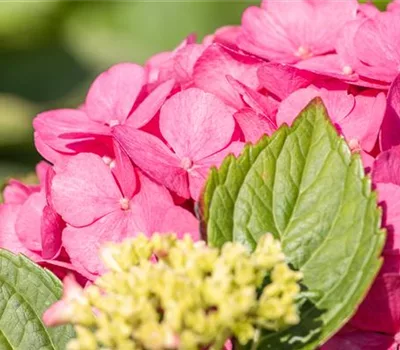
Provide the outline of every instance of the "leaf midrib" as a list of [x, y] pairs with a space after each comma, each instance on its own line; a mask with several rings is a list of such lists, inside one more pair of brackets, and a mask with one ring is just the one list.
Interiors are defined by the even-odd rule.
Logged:
[[[309, 143], [308, 147], [304, 156], [305, 160], [305, 163], [301, 173], [299, 187], [298, 185], [298, 190], [296, 198], [295, 203], [289, 217], [287, 221], [286, 227], [281, 235], [281, 240], [283, 244], [283, 242], [287, 232], [288, 227], [289, 227], [292, 220], [293, 214], [297, 209], [299, 201], [300, 196], [301, 197], [302, 193], [301, 189], [303, 184], [305, 170], [306, 170], [309, 163], [309, 158], [308, 156], [312, 145], [314, 141], [315, 129], [316, 129], [315, 124], [316, 123], [312, 123], [311, 139]], [[282, 150], [284, 148], [288, 138], [288, 135], [285, 140], [285, 142], [282, 146]], [[291, 135], [298, 129], [296, 128], [297, 129], [292, 129]], [[272, 199], [273, 201], [275, 197], [274, 192], [273, 190]], [[276, 221], [275, 216], [275, 212], [273, 209], [275, 223]], [[278, 161], [279, 157], [278, 156], [276, 163], [277, 165]], [[277, 227], [278, 232], [281, 230]], [[280, 152], [279, 156], [283, 153], [281, 152]], [[275, 183], [275, 178], [274, 180], [274, 185]], [[276, 173], [275, 171], [275, 175], [276, 177]]]

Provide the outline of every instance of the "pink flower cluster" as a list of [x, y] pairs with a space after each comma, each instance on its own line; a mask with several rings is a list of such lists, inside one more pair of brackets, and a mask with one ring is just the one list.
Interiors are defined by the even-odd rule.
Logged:
[[68, 270], [90, 281], [103, 272], [97, 253], [98, 247], [106, 241], [119, 241], [138, 232], [189, 232], [198, 239], [198, 225], [193, 209], [211, 165], [218, 166], [228, 153], [239, 154], [245, 142], [255, 142], [264, 134], [270, 135], [283, 123], [290, 124], [312, 98], [321, 96], [337, 129], [348, 142], [352, 151], [361, 153], [366, 169], [371, 172], [384, 212], [384, 223], [389, 235], [384, 253], [385, 263], [369, 295], [347, 327], [325, 345], [324, 349], [395, 349], [400, 325], [400, 79], [400, 3], [395, 0], [384, 13], [369, 4], [361, 5], [355, 0], [302, 0], [292, 1], [264, 0], [260, 7], [250, 7], [244, 12], [241, 25], [222, 27], [199, 43], [190, 35], [174, 51], [161, 53], [149, 59], [143, 67], [133, 63], [118, 64], [98, 76], [90, 88], [85, 101], [79, 108], [53, 110], [39, 114], [33, 121], [37, 151], [50, 163], [41, 162], [36, 169], [41, 185], [29, 186], [15, 180], [10, 181], [4, 192], [5, 204], [0, 206], [0, 246], [27, 255], [62, 276]]

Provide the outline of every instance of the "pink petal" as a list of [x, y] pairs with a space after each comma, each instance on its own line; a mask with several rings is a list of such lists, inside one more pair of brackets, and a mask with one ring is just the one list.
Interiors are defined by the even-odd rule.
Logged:
[[45, 325], [49, 327], [61, 325], [69, 323], [71, 320], [71, 316], [73, 316], [73, 307], [72, 302], [80, 298], [83, 294], [83, 289], [77, 282], [73, 275], [67, 275], [63, 280], [63, 294], [62, 299], [53, 304], [50, 308], [46, 310], [42, 317]]
[[39, 154], [45, 159], [53, 164], [58, 164], [62, 163], [64, 159], [68, 158], [68, 154], [63, 154], [59, 152], [58, 152], [49, 146], [47, 144], [42, 138], [40, 134], [38, 132], [34, 132], [34, 141], [35, 147]]
[[387, 237], [386, 241], [385, 250], [395, 250], [400, 249], [400, 186], [390, 183], [378, 183], [377, 186], [378, 195], [379, 199], [379, 203], [383, 210], [382, 226], [386, 228], [387, 232]]
[[358, 58], [355, 52], [354, 43], [355, 37], [359, 28], [364, 21], [358, 19], [346, 23], [338, 35], [338, 38], [336, 42], [336, 50], [338, 54], [340, 61], [345, 66], [349, 67], [349, 69], [354, 70], [354, 68], [362, 64]]
[[264, 135], [271, 135], [277, 129], [276, 125], [267, 118], [262, 115], [257, 113], [250, 109], [244, 109], [234, 114], [235, 119], [239, 125], [244, 135], [246, 142], [250, 142], [255, 143]]
[[375, 160], [371, 155], [362, 150], [361, 149], [360, 155], [361, 153], [362, 164], [363, 162], [364, 169], [366, 169], [366, 172], [370, 172], [369, 171], [372, 167]]
[[356, 102], [353, 110], [347, 117], [340, 121], [340, 127], [347, 140], [356, 139], [360, 141], [362, 149], [370, 152], [374, 147], [376, 143], [386, 109], [386, 98], [384, 93], [376, 94], [375, 90], [365, 90], [355, 97]]
[[59, 300], [51, 305], [50, 308], [45, 311], [42, 317], [44, 323], [47, 327], [51, 327], [63, 325], [68, 323], [71, 321], [72, 305], [67, 304], [64, 300]]
[[56, 175], [54, 168], [49, 167], [47, 173], [46, 172], [46, 177], [43, 185], [46, 197], [47, 204], [53, 207], [53, 202], [51, 196], [51, 187], [55, 173]]
[[85, 276], [86, 272], [76, 266], [75, 266], [70, 263], [65, 262], [57, 260], [42, 260], [37, 262], [40, 266], [47, 269], [51, 271], [60, 279], [64, 279], [68, 275], [72, 274], [76, 278], [80, 285], [84, 286], [88, 284], [90, 280], [94, 279], [92, 275]]
[[233, 106], [239, 108], [243, 106], [237, 93], [231, 87], [226, 78], [228, 74], [253, 89], [257, 89], [259, 85], [257, 74], [257, 70], [261, 61], [250, 56], [239, 53], [217, 44], [213, 44], [207, 48], [197, 62], [194, 68], [194, 77], [195, 85], [203, 90], [214, 94]]
[[198, 221], [193, 214], [181, 207], [177, 206], [171, 206], [173, 207], [166, 208], [162, 220], [157, 228], [154, 232], [173, 232], [177, 234], [181, 238], [186, 234], [190, 234], [190, 235], [194, 241], [200, 240], [199, 222]]
[[25, 247], [30, 250], [37, 251], [42, 251], [41, 238], [41, 221], [43, 210], [46, 205], [46, 200], [44, 191], [39, 192], [31, 194], [22, 206], [17, 219], [15, 228], [19, 239]]
[[232, 110], [216, 97], [199, 89], [192, 88], [176, 94], [167, 101], [161, 109], [160, 120], [160, 129], [162, 134], [172, 148], [180, 159], [187, 157], [194, 161], [204, 158], [224, 148], [229, 142], [232, 136], [235, 126]]
[[359, 14], [363, 16], [365, 18], [371, 18], [375, 16], [380, 13], [380, 12], [376, 6], [372, 3], [364, 3], [359, 5]]
[[206, 45], [195, 44], [191, 44], [178, 50], [174, 58], [174, 69], [176, 78], [179, 83], [184, 86], [189, 86], [192, 84], [194, 69], [195, 65], [199, 58], [203, 53], [206, 48]]
[[153, 182], [143, 174], [139, 173], [141, 187], [139, 192], [134, 197], [131, 202], [131, 209], [134, 216], [136, 230], [152, 236], [153, 232], [174, 232], [181, 236], [185, 233], [191, 234], [194, 239], [199, 239], [199, 224], [196, 218], [189, 212], [181, 207], [175, 206], [169, 193], [165, 188]]
[[282, 100], [298, 89], [307, 87], [315, 78], [315, 74], [296, 68], [296, 67], [270, 62], [269, 62], [262, 65], [258, 70], [258, 76], [261, 85], [270, 92]]
[[[362, 66], [363, 64], [357, 56], [354, 43], [355, 37], [360, 27], [364, 20], [355, 20], [347, 23], [345, 25], [340, 32], [337, 39], [336, 44], [336, 50], [338, 54], [340, 63], [345, 71], [354, 71], [358, 73], [358, 67]], [[358, 76], [358, 80], [350, 82], [353, 84], [366, 87], [382, 89], [388, 89], [388, 83], [383, 81], [379, 78], [376, 80], [363, 76]]]
[[156, 87], [146, 98], [134, 111], [129, 117], [126, 123], [128, 125], [130, 125], [136, 128], [140, 128], [147, 124], [156, 114], [170, 93], [175, 84], [175, 80], [169, 80]]
[[[273, 17], [273, 15], [260, 8], [254, 7], [250, 7], [243, 13], [242, 20], [242, 34], [238, 36], [237, 41], [239, 48], [243, 50], [265, 59], [277, 62], [292, 63], [298, 60], [294, 55], [298, 48], [287, 36], [284, 29], [280, 26], [276, 28], [276, 21]], [[290, 13], [288, 10], [283, 13]], [[281, 33], [280, 38], [277, 32]], [[270, 33], [267, 35], [264, 33]]]
[[[173, 61], [172, 59], [175, 53], [171, 52], [162, 52], [157, 54], [156, 54], [146, 61], [145, 66], [147, 77], [147, 82], [152, 86], [157, 84], [162, 79], [159, 79], [161, 74], [160, 74], [163, 69], [167, 69], [172, 75], [173, 69]], [[167, 79], [172, 78], [169, 73]]]
[[354, 106], [355, 102], [354, 96], [347, 93], [346, 89], [343, 89], [341, 85], [337, 85], [336, 88], [334, 85], [332, 90], [323, 89], [319, 90], [310, 87], [305, 89], [300, 89], [293, 93], [286, 99], [281, 104], [278, 111], [277, 120], [278, 125], [285, 123], [290, 125], [303, 109], [314, 97], [319, 96], [321, 97], [327, 109], [329, 116], [333, 122], [339, 123], [350, 113]]
[[321, 350], [396, 350], [397, 346], [394, 341], [394, 337], [378, 333], [370, 332], [354, 331], [349, 333], [336, 335], [326, 343], [322, 346]]
[[327, 53], [333, 50], [336, 37], [339, 31], [346, 22], [356, 18], [358, 3], [354, 0], [342, 2], [339, 6], [334, 2], [328, 0], [322, 1], [303, 0], [294, 2], [265, 0], [262, 4], [262, 9], [251, 7], [246, 10], [242, 18], [243, 35], [239, 37], [238, 42], [239, 48], [269, 60], [284, 63], [293, 63], [303, 59]]
[[116, 211], [104, 216], [90, 225], [85, 227], [77, 228], [67, 226], [63, 233], [63, 243], [70, 257], [73, 264], [81, 268], [85, 269], [87, 275], [95, 276], [104, 272], [104, 268], [99, 259], [98, 250], [105, 242], [118, 242], [129, 236], [133, 236], [140, 232], [150, 235], [155, 232], [165, 232], [165, 230], [180, 233], [188, 232], [198, 236], [197, 224], [197, 220], [188, 212], [174, 205], [171, 196], [167, 190], [161, 186], [153, 182], [142, 174], [139, 174], [140, 186], [140, 190], [132, 199], [129, 204], [129, 209]]
[[113, 128], [113, 134], [115, 138], [121, 145], [133, 162], [148, 175], [182, 197], [187, 198], [190, 196], [188, 187], [187, 172], [180, 166], [180, 161], [176, 156], [161, 140], [154, 136], [139, 130], [124, 125]]
[[320, 95], [326, 106], [329, 115], [333, 122], [340, 124], [350, 113], [354, 109], [356, 100], [354, 96], [348, 92], [349, 86], [346, 84], [341, 82], [331, 81], [332, 82], [326, 81], [328, 82], [322, 82], [321, 85]]
[[183, 48], [196, 42], [196, 35], [190, 33], [173, 51], [167, 52], [162, 52], [153, 56], [147, 61], [145, 65], [145, 69], [147, 74], [147, 80], [151, 85], [156, 84], [163, 81], [171, 79], [174, 75], [175, 71], [174, 66], [175, 63], [174, 58], [177, 52]]
[[236, 142], [234, 142], [230, 143], [227, 147], [220, 151], [199, 161], [198, 162], [197, 164], [204, 167], [211, 168], [209, 167], [214, 166], [218, 167], [221, 163], [229, 154], [233, 154], [235, 157], [239, 156], [242, 151], [245, 144], [246, 143], [234, 141]]
[[264, 115], [270, 120], [272, 124], [275, 124], [275, 117], [279, 104], [273, 97], [269, 96], [265, 96], [235, 79], [231, 76], [229, 74], [226, 78], [231, 85], [234, 90], [240, 95], [245, 103], [252, 109], [256, 112], [260, 114]]
[[385, 274], [380, 274], [374, 283], [366, 298], [360, 306], [356, 314], [351, 321], [351, 325], [352, 325], [362, 330], [394, 334], [399, 331], [400, 327], [400, 273], [383, 273]]
[[354, 41], [356, 55], [363, 63], [358, 65], [354, 68], [359, 74], [370, 78], [389, 82], [393, 81], [396, 76], [399, 72], [400, 60], [400, 14], [396, 12], [385, 12], [368, 19], [361, 24], [355, 36]]
[[217, 43], [235, 50], [237, 50], [237, 46], [236, 45], [238, 36], [240, 35], [241, 31], [241, 27], [239, 26], [223, 26], [215, 31], [214, 35], [211, 35], [210, 42], [208, 43], [203, 42], [203, 44], [206, 44]]
[[42, 252], [41, 254], [44, 259], [54, 259], [60, 254], [61, 246], [61, 236], [62, 232], [65, 227], [65, 223], [59, 215], [48, 205], [46, 205], [43, 210], [43, 213], [41, 219], [41, 242]]
[[400, 118], [400, 73], [393, 82], [391, 87], [390, 88], [388, 96], [388, 103], [393, 109]]
[[392, 84], [387, 97], [387, 110], [382, 124], [381, 139], [381, 148], [384, 150], [390, 149], [393, 146], [400, 144], [400, 75], [398, 75]]
[[39, 260], [40, 256], [36, 253], [31, 251], [25, 247], [19, 239], [15, 230], [15, 224], [17, 219], [20, 212], [21, 206], [13, 204], [4, 204], [0, 206], [0, 247], [8, 250], [16, 254], [22, 253], [23, 254], [34, 260]]
[[386, 246], [383, 252], [383, 256], [384, 262], [380, 271], [381, 276], [382, 275], [395, 275], [400, 276], [400, 250], [389, 246]]
[[359, 78], [357, 74], [353, 71], [352, 67], [345, 64], [342, 60], [339, 55], [335, 54], [330, 54], [326, 55], [313, 57], [309, 59], [298, 62], [296, 65], [297, 68], [318, 74], [324, 75], [330, 77], [345, 81], [351, 83], [356, 82]]
[[108, 242], [120, 242], [130, 234], [135, 234], [129, 228], [129, 222], [131, 219], [131, 212], [119, 210], [105, 215], [98, 220], [85, 227], [78, 227], [68, 226], [64, 229], [62, 237], [62, 243], [71, 259], [72, 265], [83, 271], [86, 277], [93, 279], [106, 271], [99, 257], [99, 250], [101, 246]]
[[23, 204], [31, 194], [40, 191], [40, 186], [34, 185], [27, 185], [15, 179], [11, 179], [5, 188], [3, 193], [4, 203], [11, 204]]
[[51, 165], [43, 160], [36, 165], [35, 170], [41, 186], [45, 186], [44, 185], [46, 181], [47, 173], [51, 167]]
[[207, 166], [197, 166], [197, 167], [189, 172], [189, 185], [191, 197], [192, 198], [196, 201], [200, 200], [199, 199], [208, 175], [209, 173], [209, 167]]
[[108, 70], [99, 75], [93, 83], [88, 93], [85, 104], [85, 108], [90, 119], [104, 124], [113, 125], [116, 123], [124, 123], [130, 112], [145, 82], [145, 71], [141, 66], [130, 63], [122, 63], [113, 66]]
[[388, 105], [382, 124], [380, 138], [380, 146], [382, 150], [388, 150], [392, 147], [400, 145], [400, 115], [396, 114], [392, 106]]
[[394, 0], [390, 2], [387, 7], [387, 11], [400, 11], [400, 0]]
[[293, 93], [288, 97], [280, 104], [276, 118], [278, 126], [282, 125], [284, 123], [291, 125], [294, 120], [312, 99], [320, 95], [318, 91], [312, 88], [307, 88], [305, 89], [300, 89]]
[[87, 225], [109, 213], [120, 210], [119, 200], [123, 197], [113, 177], [110, 169], [99, 156], [92, 154], [79, 154], [68, 161], [63, 170], [54, 177], [52, 185], [52, 192], [53, 203], [56, 210], [67, 223], [76, 226], [83, 226]]
[[109, 134], [109, 128], [106, 126], [90, 120], [85, 113], [79, 110], [67, 109], [61, 109], [41, 113], [34, 119], [33, 124], [35, 130], [38, 134], [42, 142], [56, 151], [66, 153], [75, 153], [73, 149], [70, 145], [89, 140], [94, 138], [94, 135], [105, 135]]
[[229, 146], [217, 153], [201, 160], [194, 164], [193, 169], [188, 170], [189, 176], [190, 192], [193, 199], [197, 201], [199, 198], [210, 169], [213, 165], [214, 166], [218, 167], [226, 157], [230, 154], [237, 156], [240, 154], [244, 147], [244, 143], [240, 142], [232, 142]]
[[392, 183], [396, 185], [400, 186], [400, 145], [394, 147], [387, 151], [380, 153], [376, 159], [373, 168], [372, 176], [375, 183]]
[[125, 151], [121, 147], [115, 140], [114, 144], [115, 160], [115, 167], [113, 173], [114, 173], [122, 193], [125, 198], [131, 198], [136, 190], [136, 176], [134, 168], [132, 163]]

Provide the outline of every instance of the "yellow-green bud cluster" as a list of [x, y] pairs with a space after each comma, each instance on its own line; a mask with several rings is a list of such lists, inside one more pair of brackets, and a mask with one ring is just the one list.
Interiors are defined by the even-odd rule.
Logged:
[[255, 337], [257, 329], [277, 330], [299, 322], [295, 300], [300, 290], [298, 282], [301, 277], [300, 273], [292, 271], [287, 265], [279, 243], [269, 234], [264, 236], [253, 253], [249, 253], [245, 247], [237, 243], [227, 243], [220, 249], [209, 247], [203, 242], [195, 242], [187, 235], [181, 241], [173, 234], [155, 234], [150, 239], [142, 235], [125, 242], [104, 247], [101, 254], [110, 271], [96, 280], [95, 284], [85, 289], [84, 296], [86, 303], [75, 302], [76, 311], [72, 321], [76, 326], [77, 338], [69, 343], [68, 350], [118, 349], [123, 350], [163, 350], [172, 349], [197, 350], [201, 349], [220, 350], [228, 338], [234, 337], [243, 345]]

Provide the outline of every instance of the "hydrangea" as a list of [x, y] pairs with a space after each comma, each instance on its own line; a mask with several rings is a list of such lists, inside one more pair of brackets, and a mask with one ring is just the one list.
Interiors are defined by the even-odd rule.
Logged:
[[194, 241], [200, 238], [199, 223], [195, 216], [195, 206], [211, 167], [219, 165], [228, 153], [240, 154], [245, 143], [254, 143], [265, 134], [271, 135], [284, 123], [290, 124], [301, 109], [315, 96], [321, 97], [339, 134], [345, 138], [353, 152], [361, 153], [366, 171], [370, 171], [384, 215], [383, 226], [388, 230], [388, 242], [384, 252], [385, 264], [369, 295], [350, 325], [326, 345], [345, 349], [374, 349], [372, 343], [380, 344], [380, 349], [394, 348], [400, 341], [399, 303], [400, 299], [398, 253], [400, 239], [398, 195], [399, 191], [400, 99], [399, 0], [393, 1], [386, 11], [379, 11], [371, 4], [360, 5], [356, 0], [299, 0], [292, 4], [287, 1], [264, 0], [259, 7], [251, 6], [244, 12], [240, 26], [224, 26], [200, 41], [190, 34], [173, 50], [151, 56], [143, 66], [130, 62], [115, 64], [95, 79], [80, 107], [42, 112], [33, 121], [36, 148], [45, 160], [37, 168], [39, 183], [34, 185], [12, 179], [6, 184], [0, 209], [0, 247], [24, 254], [62, 277], [72, 272], [82, 285], [94, 280], [106, 270], [97, 254], [100, 246], [109, 241], [118, 242], [142, 232], [149, 237], [155, 232], [190, 233]]
[[143, 234], [119, 244], [110, 244], [102, 248], [101, 255], [109, 271], [84, 290], [80, 290], [70, 279], [66, 281], [64, 298], [45, 313], [44, 319], [49, 325], [70, 322], [76, 326], [77, 338], [68, 344], [68, 350], [93, 350], [101, 348], [149, 350], [176, 349], [208, 349], [221, 350], [229, 337], [235, 337], [242, 345], [256, 337], [260, 329], [279, 330], [299, 322], [296, 303], [300, 290], [301, 273], [292, 271], [286, 263], [279, 243], [269, 234], [261, 238], [255, 251], [250, 254], [244, 246], [237, 243], [227, 243], [220, 249], [208, 247], [204, 241], [194, 242], [188, 234], [180, 241], [175, 234], [161, 235], [155, 234], [149, 239]]

